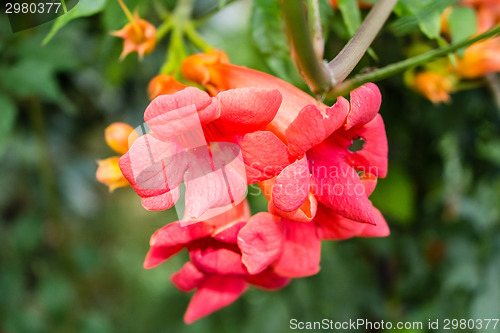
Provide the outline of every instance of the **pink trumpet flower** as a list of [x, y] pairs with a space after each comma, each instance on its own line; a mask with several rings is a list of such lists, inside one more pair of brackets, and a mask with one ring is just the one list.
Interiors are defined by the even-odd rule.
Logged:
[[[251, 285], [268, 289], [278, 289], [287, 285], [290, 279], [313, 275], [320, 271], [321, 241], [346, 239], [352, 237], [383, 237], [389, 234], [387, 223], [369, 199], [380, 177], [386, 177], [388, 148], [383, 120], [379, 114], [381, 95], [376, 85], [369, 83], [351, 92], [349, 101], [341, 96], [331, 108], [322, 104], [301, 90], [273, 76], [246, 68], [229, 64], [227, 58], [218, 50], [208, 54], [188, 57], [183, 65], [183, 75], [207, 88], [211, 95], [191, 86], [171, 95], [162, 95], [153, 100], [146, 110], [144, 118], [151, 132], [140, 137], [120, 160], [120, 170], [140, 197], [146, 210], [163, 210], [172, 207], [180, 197], [180, 184], [184, 181], [186, 188], [184, 218], [160, 229], [151, 237], [150, 248], [144, 264], [145, 268], [153, 268], [186, 248], [191, 260], [172, 276], [172, 282], [182, 291], [196, 290], [183, 319], [189, 323], [232, 303]], [[267, 211], [251, 216], [245, 199], [246, 184], [258, 183], [269, 202]], [[362, 143], [362, 147], [354, 147], [353, 142]]]
[[[185, 219], [192, 220], [210, 217], [230, 208], [242, 200], [246, 192], [246, 184], [273, 177], [289, 163], [289, 155], [285, 145], [271, 132], [264, 129], [274, 117], [281, 103], [281, 95], [278, 90], [269, 90], [253, 88], [235, 89], [219, 93], [216, 97], [211, 97], [206, 93], [194, 87], [189, 87], [171, 95], [162, 95], [153, 100], [146, 110], [144, 118], [151, 131], [137, 139], [129, 150], [120, 160], [120, 169], [142, 200], [143, 207], [150, 210], [164, 210], [173, 206], [180, 196], [179, 185], [183, 180], [186, 186], [186, 210]], [[210, 215], [202, 215], [211, 209], [215, 209]], [[260, 147], [257, 153], [254, 147]]]
[[[387, 172], [387, 156], [388, 148], [384, 125], [381, 117], [378, 113], [381, 103], [381, 95], [376, 85], [369, 83], [351, 92], [350, 101], [340, 96], [332, 108], [317, 102], [314, 98], [290, 84], [268, 74], [228, 63], [227, 58], [222, 56], [216, 57], [212, 54], [198, 54], [187, 58], [183, 64], [183, 76], [206, 86], [212, 94], [230, 89], [250, 87], [262, 89], [277, 89], [283, 96], [281, 106], [267, 128], [285, 143], [291, 156], [291, 164], [287, 165], [274, 181], [276, 187], [268, 197], [270, 200], [269, 211], [282, 217], [308, 221], [313, 220], [314, 214], [309, 210], [316, 207], [318, 201], [333, 212], [350, 220], [376, 225], [376, 212], [369, 200], [358, 172], [371, 177], [385, 177]], [[364, 142], [362, 149], [355, 151], [349, 150], [355, 139]]]
[[265, 289], [272, 290], [280, 289], [288, 284], [290, 280], [287, 276], [280, 274], [275, 267], [271, 266], [269, 260], [257, 273], [251, 273], [244, 262], [245, 255], [240, 250], [238, 246], [239, 236], [247, 226], [261, 225], [264, 220], [272, 224], [274, 217], [269, 213], [260, 213], [250, 218], [248, 203], [244, 201], [232, 209], [211, 219], [182, 227], [179, 222], [171, 223], [155, 232], [150, 241], [151, 248], [144, 263], [144, 268], [153, 268], [185, 248], [189, 251], [190, 259], [180, 270], [172, 275], [171, 280], [179, 290], [187, 292], [196, 289], [184, 317], [185, 323], [190, 323], [215, 311], [230, 304], [240, 297], [250, 285]]

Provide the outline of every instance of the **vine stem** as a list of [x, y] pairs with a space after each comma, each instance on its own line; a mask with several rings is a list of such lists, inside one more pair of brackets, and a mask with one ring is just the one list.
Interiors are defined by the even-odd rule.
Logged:
[[[365, 53], [394, 8], [398, 0], [378, 0], [360, 27], [338, 55], [327, 65], [319, 54], [316, 39], [318, 35], [308, 24], [308, 12], [314, 11], [314, 8], [307, 8], [306, 2], [310, 7], [314, 7], [314, 1], [294, 0], [282, 1], [282, 8], [294, 57], [301, 74], [313, 92], [317, 94], [326, 94], [337, 84], [343, 81], [351, 72]], [[309, 15], [310, 22], [314, 15]]]
[[142, 35], [142, 33], [141, 29], [136, 21], [134, 17], [128, 8], [124, 3], [122, 0], [117, 0], [123, 11], [134, 28], [139, 35]]
[[340, 83], [349, 75], [365, 53], [384, 24], [392, 11], [398, 0], [378, 0], [368, 14], [363, 22], [354, 35], [335, 58], [327, 64], [331, 74], [332, 86]]
[[486, 38], [494, 36], [500, 33], [500, 25], [497, 26], [473, 38], [456, 43], [450, 45], [442, 48], [433, 50], [417, 56], [392, 64], [368, 73], [356, 75], [352, 78], [345, 81], [341, 84], [335, 87], [326, 94], [326, 98], [331, 99], [347, 94], [354, 89], [368, 82], [376, 82], [401, 72], [408, 69], [428, 62], [440, 57], [445, 56], [456, 51]]
[[163, 74], [169, 74], [178, 71], [178, 63], [187, 56], [184, 44], [183, 37], [185, 29], [190, 23], [190, 17], [194, 4], [194, 0], [184, 0], [178, 1], [177, 5], [173, 12], [171, 19], [173, 29], [172, 30], [171, 41], [167, 51], [166, 60], [160, 71]]
[[173, 20], [169, 17], [167, 18], [165, 18], [165, 20], [163, 24], [157, 29], [156, 40], [159, 41], [173, 28]]
[[318, 57], [314, 48], [314, 41], [308, 24], [307, 9], [306, 3], [302, 0], [286, 0], [282, 2], [282, 11], [286, 24], [287, 30], [296, 64], [302, 76], [313, 92], [317, 93], [321, 93], [326, 90], [331, 86], [331, 80], [329, 71], [325, 63]]
[[67, 11], [67, 8], [65, 2], [65, 0], [61, 0], [61, 4], [63, 8], [64, 13], [68, 12]]
[[203, 52], [207, 52], [213, 49], [213, 47], [204, 40], [197, 32], [192, 23], [186, 25], [184, 31], [187, 38], [198, 48]]

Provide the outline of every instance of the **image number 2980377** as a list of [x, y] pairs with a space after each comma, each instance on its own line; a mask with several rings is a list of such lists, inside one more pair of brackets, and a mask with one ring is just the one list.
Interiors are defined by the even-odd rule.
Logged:
[[7, 0], [2, 2], [2, 11], [8, 16], [11, 28], [13, 33], [32, 28], [52, 20], [66, 13], [72, 9], [78, 4], [79, 0]]

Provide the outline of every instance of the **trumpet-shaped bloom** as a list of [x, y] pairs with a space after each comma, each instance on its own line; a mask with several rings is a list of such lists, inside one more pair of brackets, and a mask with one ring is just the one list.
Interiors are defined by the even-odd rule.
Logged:
[[[171, 280], [178, 289], [186, 292], [196, 289], [184, 317], [185, 322], [190, 323], [219, 309], [233, 302], [251, 285], [266, 289], [278, 289], [287, 285], [290, 280], [287, 276], [279, 274], [276, 269], [270, 265], [272, 261], [267, 260], [267, 265], [257, 272], [250, 272], [250, 266], [243, 261], [244, 255], [238, 246], [239, 236], [250, 225], [257, 225], [270, 214], [263, 213], [250, 217], [248, 203], [244, 201], [232, 209], [211, 219], [182, 227], [179, 222], [172, 223], [156, 231], [150, 242], [151, 247], [144, 263], [145, 268], [152, 268], [160, 264], [185, 248], [189, 251], [190, 260], [177, 272], [172, 275]], [[277, 259], [281, 254], [282, 250], [272, 258]]]
[[[306, 93], [287, 83], [267, 74], [230, 64], [223, 53], [215, 51], [207, 54], [189, 57], [182, 66], [183, 77], [205, 86], [210, 95], [196, 88], [188, 88], [170, 95], [159, 96], [151, 102], [145, 113], [145, 120], [151, 131], [137, 140], [131, 148], [120, 160], [120, 167], [147, 209], [165, 209], [174, 205], [180, 195], [179, 185], [183, 180], [186, 185], [186, 212], [192, 223], [184, 226], [183, 221], [174, 222], [157, 231], [152, 237], [144, 266], [151, 269], [186, 248], [191, 260], [170, 278], [181, 291], [196, 290], [183, 319], [189, 323], [232, 303], [251, 285], [275, 290], [286, 285], [291, 279], [315, 274], [320, 270], [321, 240], [356, 237], [383, 237], [389, 234], [387, 223], [369, 199], [379, 177], [385, 177], [387, 170], [387, 141], [382, 117], [378, 113], [381, 103], [381, 94], [375, 84], [367, 84], [351, 92], [349, 101], [341, 97], [330, 107], [318, 102]], [[268, 211], [251, 216], [246, 201], [238, 201], [246, 184], [258, 183], [269, 201]], [[217, 209], [217, 215], [205, 215], [212, 209]], [[362, 147], [353, 147], [354, 142], [362, 143]]]
[[[387, 142], [382, 118], [378, 114], [381, 102], [380, 92], [374, 84], [367, 84], [351, 92], [350, 101], [340, 97], [332, 107], [317, 103], [315, 99], [299, 89], [273, 76], [253, 70], [201, 55], [197, 55], [187, 59], [183, 67], [183, 75], [202, 84], [209, 85], [212, 91], [222, 91], [233, 88], [254, 87], [267, 89], [274, 87], [282, 93], [283, 100], [277, 114], [266, 128], [272, 132], [286, 144], [293, 161], [301, 160], [300, 165], [292, 164], [287, 166], [276, 180], [273, 202], [273, 211], [281, 216], [288, 216], [307, 202], [305, 209], [310, 208], [309, 192], [313, 193], [317, 200], [345, 218], [368, 223], [375, 223], [375, 214], [366, 194], [361, 190], [363, 186], [357, 172], [365, 172], [378, 177], [385, 177], [387, 170]], [[364, 147], [359, 151], [352, 153], [349, 149], [354, 140], [364, 140]], [[199, 71], [204, 72], [203, 81], [199, 81], [200, 76], [193, 72], [192, 62], [196, 62]], [[302, 219], [308, 213], [302, 210]]]
[[[274, 176], [289, 163], [289, 155], [284, 144], [271, 132], [264, 129], [275, 116], [281, 102], [280, 91], [251, 88], [229, 90], [212, 97], [197, 88], [190, 87], [171, 95], [162, 95], [153, 100], [146, 110], [144, 118], [152, 132], [139, 138], [130, 149], [120, 160], [120, 167], [123, 173], [134, 189], [142, 198], [142, 204], [148, 210], [163, 210], [172, 207], [179, 197], [179, 185], [183, 180], [186, 186], [186, 218], [197, 220], [208, 210], [218, 208], [227, 209], [243, 199], [247, 184]], [[260, 152], [254, 151], [257, 146]]]

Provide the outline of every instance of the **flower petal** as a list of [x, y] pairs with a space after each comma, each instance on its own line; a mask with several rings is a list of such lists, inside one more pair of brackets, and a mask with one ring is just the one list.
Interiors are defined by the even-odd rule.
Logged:
[[201, 271], [208, 274], [227, 275], [247, 275], [248, 273], [242, 262], [242, 257], [239, 253], [224, 247], [217, 248], [218, 244], [213, 242], [212, 246], [204, 248], [197, 248], [190, 250], [190, 257], [193, 264]]
[[279, 258], [282, 252], [284, 239], [283, 231], [281, 227], [280, 219], [268, 213], [258, 213], [250, 218], [246, 225], [239, 231], [237, 244], [242, 254], [242, 261], [247, 268], [250, 274], [257, 274], [265, 270], [268, 266]]
[[277, 208], [286, 212], [290, 212], [299, 208], [306, 200], [309, 193], [310, 181], [310, 174], [306, 156], [286, 167], [276, 178], [272, 194], [272, 201]]
[[237, 242], [237, 237], [240, 230], [245, 226], [246, 222], [236, 222], [231, 224], [223, 227], [217, 228], [211, 236], [212, 236], [212, 238], [221, 242], [236, 244]]
[[144, 198], [141, 198], [141, 202], [144, 208], [151, 211], [162, 211], [170, 208], [176, 203], [179, 198], [180, 194], [179, 188], [177, 187], [168, 192], [161, 194], [161, 195]]
[[342, 240], [354, 237], [360, 234], [365, 226], [369, 224], [354, 221], [346, 218], [336, 213], [332, 210], [325, 206], [320, 204], [318, 208], [318, 211], [314, 221], [318, 226], [318, 233], [321, 239], [328, 240]]
[[289, 160], [290, 156], [286, 146], [276, 135], [269, 131], [257, 131], [246, 135], [235, 137], [235, 141], [241, 148], [246, 170], [247, 183], [250, 184], [274, 177], [286, 167], [290, 162]]
[[243, 88], [239, 89], [233, 89], [221, 92], [215, 97], [218, 100], [220, 109], [220, 116], [218, 120], [214, 121], [214, 125], [227, 136], [238, 134], [243, 134], [259, 130], [263, 130], [275, 116], [280, 106], [282, 99], [280, 92], [276, 89], [270, 90], [251, 88]]
[[207, 224], [212, 225], [216, 228], [213, 235], [219, 232], [219, 230], [223, 231], [226, 227], [231, 226], [236, 223], [240, 221], [247, 221], [251, 216], [249, 207], [248, 202], [244, 200], [233, 208], [225, 212], [224, 213], [203, 221], [203, 223]]
[[377, 178], [375, 175], [365, 172], [364, 172], [360, 174], [360, 180], [363, 185], [365, 189], [366, 195], [369, 197], [373, 192], [377, 184]]
[[347, 218], [362, 222], [374, 224], [375, 220], [372, 210], [372, 206], [368, 198], [364, 187], [356, 171], [342, 159], [342, 152], [338, 147], [324, 144], [308, 152], [308, 157], [311, 162], [310, 167], [312, 174], [312, 179], [311, 189], [319, 201], [327, 206], [337, 213]]
[[199, 286], [203, 279], [204, 279], [205, 275], [196, 268], [191, 262], [187, 262], [179, 271], [173, 274], [170, 278], [173, 284], [180, 290], [184, 292], [188, 292]]
[[387, 138], [383, 121], [381, 115], [376, 115], [374, 119], [362, 126], [353, 128], [346, 132], [339, 131], [339, 134], [347, 138], [362, 138], [365, 142], [361, 151], [351, 152], [346, 156], [346, 161], [357, 170], [368, 172], [378, 177], [384, 178], [387, 174], [388, 162], [388, 149]]
[[339, 97], [338, 101], [330, 108], [328, 108], [324, 111], [325, 115], [314, 105], [307, 105], [300, 111], [296, 118], [288, 127], [285, 132], [290, 152], [295, 156], [299, 156], [303, 154], [309, 149], [322, 142], [343, 124], [349, 109], [349, 103], [343, 97]]
[[275, 272], [279, 275], [292, 278], [308, 276], [316, 274], [319, 270], [320, 254], [321, 247], [320, 240], [316, 231], [316, 226], [313, 222], [305, 223], [299, 223], [286, 220], [282, 220], [285, 231], [286, 237], [281, 257], [273, 265]]
[[259, 274], [255, 275], [251, 275], [247, 278], [247, 282], [258, 287], [265, 289], [271, 290], [275, 290], [280, 289], [286, 286], [292, 279], [285, 277], [279, 275], [274, 272], [272, 268], [269, 268]]
[[214, 227], [203, 223], [192, 224], [192, 225], [182, 227], [178, 221], [175, 221], [156, 231], [152, 236], [150, 242], [150, 249], [146, 257], [144, 264], [144, 268], [152, 268], [158, 265], [180, 251], [187, 244], [191, 242], [210, 235], [213, 231]]
[[220, 276], [214, 275], [212, 276], [207, 276], [201, 284], [191, 300], [184, 316], [184, 321], [189, 324], [201, 318], [230, 304], [240, 297], [247, 288], [247, 284], [243, 278], [232, 276]]
[[233, 203], [237, 204], [243, 200], [246, 192], [246, 176], [243, 170], [242, 163], [240, 158], [236, 158], [231, 161], [223, 161], [234, 154], [227, 154], [226, 150], [232, 150], [232, 146], [237, 146], [230, 143], [223, 143], [227, 145], [215, 144], [214, 143], [212, 153], [200, 147], [196, 150], [189, 151], [189, 168], [185, 175], [186, 194], [185, 197], [186, 205], [185, 218], [182, 220], [191, 219], [197, 219], [210, 209], [227, 206]]
[[279, 216], [292, 221], [305, 223], [311, 221], [314, 217], [316, 213], [318, 203], [316, 198], [313, 193], [309, 192], [307, 198], [301, 206], [295, 210], [290, 212], [286, 212], [277, 208], [274, 204], [272, 200], [269, 201], [268, 208], [269, 213]]
[[321, 239], [332, 240], [343, 240], [354, 237], [383, 237], [388, 236], [390, 232], [386, 222], [381, 213], [376, 208], [372, 208], [375, 216], [376, 225], [367, 224], [351, 220], [337, 214], [327, 207], [323, 205], [319, 205], [318, 212], [314, 221], [318, 226], [318, 232]]
[[146, 109], [144, 116], [144, 120], [146, 121], [153, 131], [160, 130], [161, 124], [168, 124], [170, 129], [174, 128], [182, 132], [182, 126], [186, 116], [192, 115], [192, 109], [199, 116], [198, 123], [205, 124], [218, 118], [218, 107], [216, 101], [205, 92], [195, 87], [189, 87], [170, 95], [163, 95], [159, 96], [152, 101]]
[[372, 83], [367, 83], [362, 86], [354, 90], [350, 94], [350, 100], [351, 108], [346, 120], [345, 129], [347, 130], [355, 126], [366, 124], [373, 119], [380, 109], [381, 101], [381, 95], [377, 86]]
[[386, 221], [381, 213], [378, 209], [374, 207], [374, 212], [376, 220], [376, 225], [366, 225], [362, 232], [359, 236], [362, 237], [385, 237], [390, 235], [390, 230], [388, 225]]
[[150, 134], [146, 134], [138, 138], [133, 144], [127, 153], [122, 156], [119, 161], [119, 166], [124, 176], [130, 183], [139, 196], [144, 197], [158, 196], [175, 188], [180, 184], [184, 175], [184, 171], [187, 166], [187, 160], [183, 151], [175, 142], [165, 142]]

